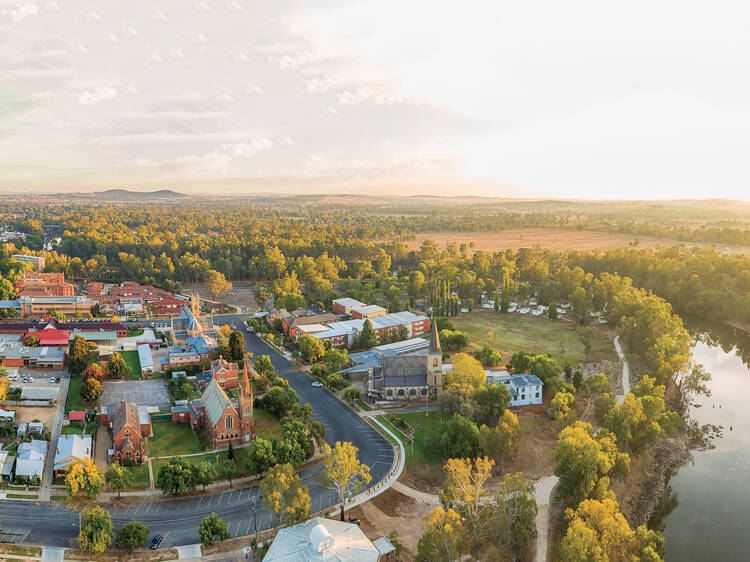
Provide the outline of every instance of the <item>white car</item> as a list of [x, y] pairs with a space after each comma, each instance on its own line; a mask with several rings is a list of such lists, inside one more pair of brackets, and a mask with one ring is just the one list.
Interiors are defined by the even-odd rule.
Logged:
[[28, 378], [28, 382], [33, 384], [34, 380], [33, 376], [29, 376]]
[[54, 376], [50, 377], [50, 378], [49, 382], [53, 384], [55, 383], [55, 377]]
[[324, 385], [320, 382], [316, 381], [315, 380], [312, 384], [313, 387], [321, 387]]

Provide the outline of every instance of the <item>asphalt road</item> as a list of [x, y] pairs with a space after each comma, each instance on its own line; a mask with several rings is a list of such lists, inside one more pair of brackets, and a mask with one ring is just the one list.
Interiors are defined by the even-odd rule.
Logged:
[[[150, 528], [152, 534], [159, 533], [166, 535], [162, 548], [178, 545], [198, 543], [197, 528], [203, 518], [213, 512], [226, 520], [232, 537], [249, 534], [253, 531], [253, 498], [255, 498], [257, 529], [261, 530], [271, 526], [271, 517], [264, 509], [259, 499], [257, 486], [239, 488], [216, 494], [134, 503], [104, 505], [110, 510], [116, 530], [132, 519], [140, 520]], [[244, 331], [247, 350], [257, 355], [268, 354], [279, 375], [287, 379], [300, 396], [301, 401], [312, 405], [313, 417], [326, 426], [326, 440], [332, 444], [336, 441], [350, 441], [358, 447], [360, 460], [371, 467], [371, 487], [386, 476], [393, 461], [393, 449], [389, 442], [361, 418], [324, 389], [311, 386], [312, 380], [253, 334], [245, 332], [242, 323], [243, 316], [223, 316], [216, 319], [217, 324], [233, 324]], [[17, 542], [50, 546], [69, 546], [78, 533], [78, 513], [60, 503], [39, 501], [0, 500], [0, 520], [3, 524], [3, 532], [15, 537]], [[302, 479], [309, 488], [313, 512], [337, 505], [335, 493], [319, 485], [316, 478], [321, 466], [316, 466], [301, 472]]]

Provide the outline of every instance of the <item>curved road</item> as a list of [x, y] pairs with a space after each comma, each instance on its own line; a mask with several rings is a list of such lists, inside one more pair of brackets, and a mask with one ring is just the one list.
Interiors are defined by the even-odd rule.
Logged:
[[[271, 516], [266, 513], [258, 496], [257, 486], [236, 489], [217, 494], [113, 505], [104, 504], [110, 510], [116, 530], [132, 519], [140, 520], [149, 527], [152, 534], [159, 533], [166, 535], [163, 547], [198, 543], [197, 527], [203, 518], [213, 512], [226, 520], [232, 537], [253, 533], [253, 498], [256, 506], [257, 530], [271, 527]], [[326, 441], [332, 444], [336, 441], [350, 441], [359, 447], [359, 459], [370, 467], [372, 477], [370, 488], [381, 481], [391, 468], [394, 454], [389, 441], [325, 389], [312, 387], [310, 378], [254, 335], [244, 331], [243, 320], [246, 315], [216, 317], [216, 323], [233, 325], [245, 334], [247, 351], [257, 355], [268, 354], [279, 376], [286, 378], [299, 395], [302, 403], [311, 403], [314, 417], [326, 426]], [[0, 500], [0, 519], [5, 534], [15, 535], [16, 541], [49, 546], [69, 546], [78, 533], [78, 513], [57, 502]], [[300, 472], [305, 484], [309, 487], [313, 512], [338, 504], [335, 494], [319, 485], [316, 480], [320, 465]]]

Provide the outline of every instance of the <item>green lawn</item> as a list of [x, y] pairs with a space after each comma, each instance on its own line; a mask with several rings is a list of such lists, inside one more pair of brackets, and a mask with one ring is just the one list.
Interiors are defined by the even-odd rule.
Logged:
[[143, 463], [135, 466], [128, 469], [133, 475], [133, 481], [132, 485], [129, 489], [146, 488], [150, 485], [148, 469], [147, 463]]
[[[385, 417], [379, 417], [379, 420], [398, 436], [404, 444], [406, 455], [406, 466], [424, 463], [438, 465], [442, 464], [443, 460], [438, 446], [428, 447], [427, 441], [438, 444], [442, 431], [442, 422], [438, 413], [434, 412], [428, 416], [424, 413], [390, 414]], [[402, 431], [389, 419], [401, 418], [413, 427], [417, 428], [414, 437], [413, 455], [410, 441]], [[421, 429], [416, 427], [421, 425]]]
[[75, 375], [71, 377], [65, 408], [65, 412], [86, 410], [92, 408], [92, 405], [84, 401], [83, 400], [80, 395], [80, 389], [84, 379], [82, 375]]
[[152, 457], [182, 455], [198, 453], [202, 450], [197, 436], [193, 431], [190, 424], [184, 423], [174, 424], [170, 421], [152, 423], [154, 437], [149, 438], [150, 453]]
[[267, 411], [260, 408], [255, 408], [254, 410], [255, 430], [257, 437], [268, 440], [277, 439], [281, 439], [282, 434], [281, 425], [277, 418]]
[[[207, 461], [215, 463], [218, 455], [218, 460], [219, 464], [228, 458], [228, 451], [224, 450], [219, 452], [210, 452], [203, 454], [184, 458], [189, 464], [196, 464], [202, 461]], [[244, 472], [243, 459], [246, 451], [244, 449], [234, 449], [235, 459], [236, 464], [241, 474]], [[154, 472], [154, 478], [157, 479], [159, 468], [168, 462], [167, 458], [158, 460], [152, 460], [152, 468]]]
[[83, 428], [70, 425], [61, 427], [61, 435], [83, 435]]
[[362, 410], [366, 411], [370, 411], [373, 409], [368, 405], [362, 400], [358, 398], [355, 402]]
[[128, 365], [132, 368], [132, 372], [129, 378], [133, 380], [138, 380], [142, 378], [142, 373], [138, 353], [137, 351], [119, 351], [120, 354]]
[[[514, 352], [522, 350], [537, 353], [550, 353], [562, 366], [567, 360], [572, 366], [586, 361], [584, 347], [578, 334], [582, 327], [565, 320], [552, 321], [545, 317], [534, 317], [527, 315], [475, 311], [471, 313], [459, 315], [450, 319], [457, 330], [465, 331], [470, 337], [470, 349], [478, 349], [488, 340], [503, 353], [505, 361], [509, 360]], [[617, 358], [612, 341], [603, 329], [594, 328], [590, 361], [613, 360]]]

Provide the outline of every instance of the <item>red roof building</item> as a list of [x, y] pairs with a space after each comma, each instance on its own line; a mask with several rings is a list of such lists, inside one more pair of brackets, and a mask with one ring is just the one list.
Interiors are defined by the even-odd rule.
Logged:
[[54, 328], [46, 328], [38, 331], [29, 331], [24, 334], [23, 339], [30, 336], [36, 336], [39, 340], [39, 346], [45, 347], [58, 346], [68, 346], [69, 344], [71, 332], [58, 330]]
[[69, 414], [69, 420], [72, 421], [85, 421], [86, 416], [86, 412], [84, 411], [71, 411]]
[[15, 282], [15, 286], [18, 296], [73, 296], [75, 288], [73, 284], [65, 282], [65, 278], [63, 273], [46, 273], [28, 272], [22, 274], [20, 278]]

